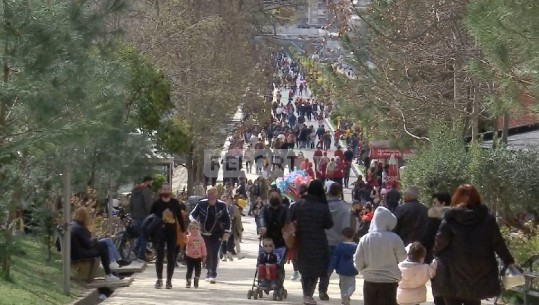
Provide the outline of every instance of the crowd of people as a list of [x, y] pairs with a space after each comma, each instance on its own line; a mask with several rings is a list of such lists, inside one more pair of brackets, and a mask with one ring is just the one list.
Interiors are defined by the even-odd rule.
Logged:
[[[155, 263], [157, 280], [154, 288], [163, 288], [163, 264], [166, 255], [167, 264], [165, 288], [171, 289], [175, 264], [181, 252], [187, 268], [185, 286], [198, 288], [203, 268], [206, 268], [205, 280], [212, 284], [217, 282], [219, 261], [232, 261], [234, 255], [241, 260], [242, 217], [254, 217], [262, 245], [257, 261], [258, 287], [264, 291], [278, 289], [284, 280], [281, 263], [285, 260], [291, 261], [294, 268], [291, 280], [301, 279], [304, 305], [317, 305], [314, 295], [316, 290], [321, 301], [329, 300], [328, 289], [332, 272], [338, 273], [342, 304], [351, 304], [351, 298], [356, 288], [356, 275], [362, 274], [364, 305], [411, 305], [427, 302], [427, 282], [432, 281], [432, 294], [436, 305], [479, 305], [482, 299], [500, 295], [496, 254], [507, 267], [515, 262], [506, 246], [496, 222], [473, 185], [461, 185], [451, 194], [442, 192], [433, 194], [430, 207], [420, 202], [420, 192], [415, 186], [408, 187], [401, 193], [397, 184], [388, 183], [388, 167], [384, 163], [368, 158], [368, 148], [361, 147], [360, 129], [351, 123], [339, 122], [335, 133], [326, 130], [323, 122], [333, 105], [311, 97], [298, 65], [282, 54], [275, 59], [281, 76], [280, 88], [273, 93], [272, 122], [265, 126], [239, 124], [230, 139], [230, 145], [222, 160], [212, 160], [210, 166], [223, 168], [223, 190], [216, 188], [217, 174], [206, 175], [206, 193], [191, 211], [187, 211], [186, 205], [173, 197], [170, 185], [160, 187], [158, 200], [152, 200], [149, 176], [134, 188], [131, 197], [131, 212], [137, 229], [143, 232], [151, 217], [158, 223], [150, 235], [157, 257]], [[109, 266], [116, 256], [105, 241], [89, 245], [89, 232], [84, 231], [86, 220], [83, 214], [74, 223], [76, 237], [84, 236], [78, 247], [91, 247], [93, 256], [100, 256], [108, 277], [113, 280]], [[301, 170], [313, 178], [309, 184], [300, 186], [298, 199], [292, 200], [271, 183], [285, 171]], [[365, 165], [366, 173], [350, 184], [350, 171], [355, 158]], [[149, 236], [142, 234], [135, 250], [140, 260], [145, 260], [145, 239]], [[344, 189], [352, 186], [350, 202], [344, 201]], [[312, 161], [305, 157], [302, 150], [314, 149]], [[288, 92], [288, 99], [283, 103], [282, 92]], [[343, 150], [339, 144], [346, 141], [347, 148]], [[247, 178], [256, 174], [256, 180]]]

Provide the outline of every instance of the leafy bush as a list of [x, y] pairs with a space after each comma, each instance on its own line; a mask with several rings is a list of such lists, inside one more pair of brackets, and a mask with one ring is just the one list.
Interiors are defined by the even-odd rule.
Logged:
[[161, 174], [154, 174], [152, 178], [152, 190], [155, 194], [159, 190], [166, 180], [165, 176]]
[[431, 129], [429, 136], [431, 141], [417, 152], [417, 156], [408, 162], [405, 169], [402, 174], [401, 181], [404, 187], [414, 185], [420, 189], [420, 196], [423, 202], [427, 202], [431, 195], [436, 192], [443, 191], [451, 192], [460, 184], [469, 182], [468, 165], [470, 161], [470, 156], [466, 149], [466, 145], [462, 138], [460, 130], [451, 130], [445, 127], [438, 126]]
[[535, 218], [539, 220], [539, 208], [536, 204], [539, 200], [539, 180], [536, 176], [536, 171], [539, 167], [539, 151], [513, 150], [502, 147], [494, 150], [482, 148], [474, 144], [469, 150], [462, 138], [459, 129], [452, 130], [442, 127], [434, 127], [429, 134], [431, 142], [418, 150], [417, 157], [409, 161], [401, 177], [402, 185], [407, 186], [414, 185], [420, 188], [422, 200], [428, 199], [433, 192], [442, 191], [453, 192], [458, 185], [464, 183], [472, 183], [477, 187], [485, 203], [498, 215], [509, 221], [513, 225], [519, 225], [515, 220], [515, 216], [523, 212], [532, 214]]
[[338, 124], [339, 119], [341, 119], [344, 117], [342, 113], [337, 109], [334, 109], [330, 114], [330, 120], [332, 124], [336, 129]]
[[470, 168], [472, 175], [472, 183], [478, 187], [485, 203], [500, 214], [507, 218], [524, 211], [532, 213], [536, 218], [539, 214], [539, 210], [536, 205], [539, 200], [539, 180], [536, 176], [536, 171], [539, 167], [539, 152], [535, 151], [519, 150], [513, 150], [502, 148], [491, 150], [482, 149], [475, 147], [472, 150], [472, 160]]
[[515, 232], [511, 229], [507, 227], [502, 227], [501, 230], [507, 245], [516, 262], [516, 264], [521, 265], [525, 263], [532, 255], [539, 253], [539, 235], [537, 235], [539, 228], [531, 226], [527, 228], [531, 231], [525, 234], [521, 231]]

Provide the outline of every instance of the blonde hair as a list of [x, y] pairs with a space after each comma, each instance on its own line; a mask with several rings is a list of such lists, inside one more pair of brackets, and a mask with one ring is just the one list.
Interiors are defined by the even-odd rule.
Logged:
[[193, 227], [198, 227], [200, 230], [200, 224], [197, 222], [193, 222], [195, 221], [191, 222], [190, 222], [187, 229], [189, 230]]
[[84, 207], [80, 207], [74, 212], [73, 219], [75, 221], [87, 228], [89, 226], [90, 222], [90, 216], [88, 210]]

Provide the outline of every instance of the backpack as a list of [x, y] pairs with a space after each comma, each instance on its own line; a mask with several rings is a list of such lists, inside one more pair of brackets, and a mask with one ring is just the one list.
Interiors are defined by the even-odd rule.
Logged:
[[164, 224], [162, 219], [156, 215], [155, 214], [151, 214], [145, 218], [143, 222], [141, 227], [142, 229], [142, 234], [145, 240], [151, 242], [152, 242], [155, 236], [159, 229], [161, 229], [163, 225]]

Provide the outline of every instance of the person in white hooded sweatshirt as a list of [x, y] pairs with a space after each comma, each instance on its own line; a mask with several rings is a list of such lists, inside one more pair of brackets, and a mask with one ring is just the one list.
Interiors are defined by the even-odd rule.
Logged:
[[364, 281], [363, 291], [364, 299], [364, 305], [396, 305], [397, 290], [399, 282], [401, 278], [401, 273], [398, 264], [408, 257], [403, 243], [399, 236], [391, 231], [394, 229], [397, 223], [397, 218], [387, 209], [383, 207], [379, 207], [374, 211], [374, 216], [369, 229], [369, 233], [363, 236], [360, 240], [354, 256], [354, 263], [357, 270], [363, 275]]

